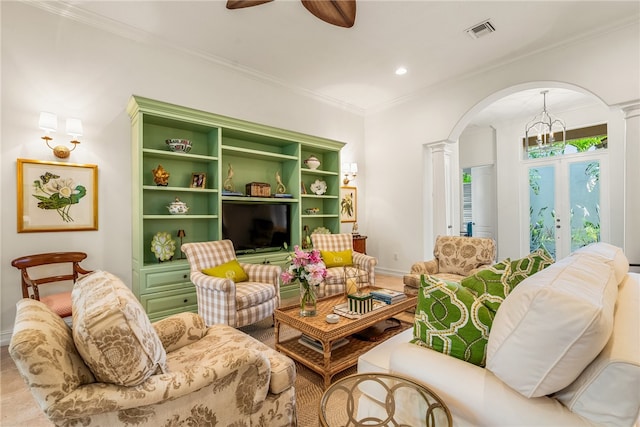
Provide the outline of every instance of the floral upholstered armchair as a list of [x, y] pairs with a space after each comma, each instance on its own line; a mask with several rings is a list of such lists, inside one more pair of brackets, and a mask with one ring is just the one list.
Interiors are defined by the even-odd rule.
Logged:
[[295, 366], [293, 361], [249, 336], [227, 325], [206, 326], [202, 318], [195, 313], [180, 313], [152, 324], [131, 292], [119, 279], [108, 273], [99, 271], [86, 276], [76, 283], [73, 290], [73, 329], [42, 302], [24, 298], [17, 303], [17, 315], [9, 352], [36, 401], [47, 417], [57, 426], [179, 426], [183, 425], [296, 426], [295, 388]]
[[[337, 234], [323, 234], [315, 233], [311, 235], [313, 247], [321, 252], [321, 255], [327, 267], [327, 275], [323, 284], [320, 285], [319, 296], [325, 296], [340, 293], [345, 291], [344, 265], [352, 265], [368, 277], [368, 281], [370, 285], [375, 285], [375, 265], [378, 263], [376, 258], [359, 252], [353, 251], [353, 239], [352, 235], [347, 233]], [[337, 261], [340, 257], [335, 254], [348, 254], [344, 257], [343, 262], [331, 262], [330, 258]]]
[[405, 294], [417, 294], [421, 282], [420, 275], [432, 275], [442, 279], [457, 282], [481, 269], [488, 267], [494, 263], [497, 255], [496, 242], [490, 238], [467, 237], [459, 236], [437, 236], [433, 252], [434, 259], [427, 261], [417, 262], [412, 265], [410, 273], [403, 277]]

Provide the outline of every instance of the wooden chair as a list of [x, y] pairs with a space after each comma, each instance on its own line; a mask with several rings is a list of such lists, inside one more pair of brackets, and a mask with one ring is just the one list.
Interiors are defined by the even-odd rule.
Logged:
[[[79, 252], [57, 252], [29, 255], [14, 259], [10, 264], [21, 271], [21, 281], [23, 298], [28, 298], [39, 300], [48, 306], [61, 317], [67, 317], [72, 315], [71, 302], [71, 290], [40, 296], [40, 285], [70, 281], [74, 284], [80, 275], [84, 275], [92, 272], [81, 267], [79, 263], [87, 257], [87, 253]], [[31, 276], [29, 269], [44, 266], [50, 266], [58, 264], [55, 268], [47, 269], [42, 268], [35, 271], [31, 269]], [[67, 272], [66, 267], [62, 264], [70, 264], [71, 271]], [[59, 274], [62, 270], [63, 268], [65, 273]]]

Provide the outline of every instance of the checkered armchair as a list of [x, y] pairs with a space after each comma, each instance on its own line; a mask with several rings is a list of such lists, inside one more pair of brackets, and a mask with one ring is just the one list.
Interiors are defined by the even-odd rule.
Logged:
[[186, 254], [191, 269], [190, 278], [196, 287], [198, 307], [198, 312], [208, 326], [214, 324], [226, 324], [237, 328], [257, 322], [273, 315], [280, 302], [279, 277], [282, 269], [278, 266], [270, 265], [239, 263], [249, 277], [248, 281], [236, 283], [231, 279], [211, 276], [202, 273], [203, 269], [215, 267], [236, 259], [234, 248], [230, 240], [186, 243], [181, 246], [182, 251]]
[[[352, 235], [347, 233], [339, 234], [317, 234], [311, 234], [311, 238], [314, 249], [322, 251], [336, 251], [353, 250], [353, 239]], [[320, 285], [319, 296], [325, 296], [345, 292], [344, 267], [332, 267], [327, 269], [327, 276], [323, 284]], [[370, 285], [375, 285], [375, 265], [378, 263], [376, 258], [368, 255], [353, 251], [352, 254], [353, 265], [364, 272], [368, 275]]]

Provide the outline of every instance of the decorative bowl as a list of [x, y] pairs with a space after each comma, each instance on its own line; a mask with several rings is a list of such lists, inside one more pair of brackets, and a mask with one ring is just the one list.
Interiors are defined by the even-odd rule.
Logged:
[[318, 168], [319, 167], [321, 163], [317, 157], [313, 155], [310, 156], [310, 157], [305, 160], [304, 159], [304, 163], [309, 169], [314, 170]]
[[170, 214], [174, 215], [181, 214], [185, 214], [188, 212], [189, 208], [185, 203], [179, 200], [179, 198], [176, 198], [175, 201], [170, 204], [171, 205], [166, 206], [169, 211]]
[[166, 139], [166, 143], [171, 151], [176, 152], [182, 152], [187, 153], [191, 150], [192, 144], [191, 140], [183, 139]]
[[305, 212], [310, 215], [314, 215], [319, 213], [320, 209], [316, 207], [312, 207], [314, 208], [309, 208], [305, 209]]

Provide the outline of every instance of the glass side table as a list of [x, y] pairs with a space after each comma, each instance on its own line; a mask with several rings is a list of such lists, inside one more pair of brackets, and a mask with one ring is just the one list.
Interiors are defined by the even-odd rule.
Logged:
[[321, 425], [325, 427], [352, 427], [363, 426], [452, 427], [452, 420], [450, 412], [440, 397], [423, 385], [408, 378], [392, 374], [380, 373], [364, 373], [349, 376], [339, 380], [326, 389], [321, 399], [319, 417]]

